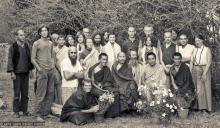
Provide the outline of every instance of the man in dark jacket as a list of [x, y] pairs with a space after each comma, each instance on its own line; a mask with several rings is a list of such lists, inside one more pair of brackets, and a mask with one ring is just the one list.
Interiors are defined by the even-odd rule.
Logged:
[[25, 34], [23, 30], [19, 29], [16, 33], [16, 42], [11, 45], [9, 49], [8, 61], [7, 70], [8, 73], [11, 73], [11, 78], [13, 81], [14, 96], [13, 101], [13, 109], [15, 117], [19, 118], [20, 117], [19, 112], [22, 111], [24, 115], [28, 116], [29, 114], [27, 110], [28, 108], [28, 100], [29, 78], [29, 73], [33, 68], [33, 66], [31, 62], [31, 58], [29, 45], [25, 42]]

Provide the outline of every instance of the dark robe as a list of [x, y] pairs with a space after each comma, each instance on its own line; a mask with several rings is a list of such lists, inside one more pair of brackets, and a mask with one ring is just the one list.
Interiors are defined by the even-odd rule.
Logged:
[[165, 45], [163, 45], [161, 46], [162, 54], [162, 59], [165, 65], [171, 65], [174, 63], [173, 59], [173, 55], [176, 51], [176, 45], [172, 43], [167, 49]]
[[194, 98], [193, 98], [195, 93], [194, 90], [195, 88], [192, 77], [189, 67], [184, 63], [182, 63], [177, 73], [174, 66], [171, 67], [170, 72], [174, 79], [174, 81], [178, 88], [177, 92], [174, 92], [178, 95], [183, 98], [190, 104], [191, 104], [192, 100], [194, 100]]
[[82, 113], [81, 110], [85, 110], [89, 109], [93, 106], [97, 105], [97, 101], [91, 93], [86, 93], [81, 89], [79, 88], [77, 92], [72, 95], [66, 102], [63, 107], [62, 110], [60, 118], [60, 122], [69, 121], [77, 125], [81, 125], [80, 124], [85, 122], [87, 123], [92, 121], [90, 120], [94, 120], [94, 113]]
[[135, 82], [133, 77], [132, 70], [131, 66], [126, 63], [118, 70], [117, 69], [118, 62], [116, 62], [112, 67], [112, 74], [116, 83], [117, 88], [118, 86], [119, 92], [119, 96], [120, 112], [122, 112], [128, 110], [133, 110], [135, 109], [134, 104], [138, 99], [137, 86]]
[[[98, 63], [96, 64], [90, 68], [88, 74], [89, 78], [93, 79], [94, 77], [94, 83], [97, 85], [99, 82], [101, 85], [100, 89], [101, 87], [103, 90], [107, 90], [114, 93], [114, 97], [115, 99], [114, 103], [110, 106], [106, 106], [108, 110], [105, 112], [105, 116], [106, 118], [110, 118], [119, 116], [119, 107], [118, 98], [119, 100], [118, 93], [118, 89], [114, 86], [115, 84], [115, 82], [110, 70], [107, 66], [102, 68], [101, 70], [96, 73], [93, 74], [94, 69], [100, 64]], [[97, 100], [104, 92], [100, 90], [95, 87], [93, 87], [92, 90], [92, 94], [96, 96]]]

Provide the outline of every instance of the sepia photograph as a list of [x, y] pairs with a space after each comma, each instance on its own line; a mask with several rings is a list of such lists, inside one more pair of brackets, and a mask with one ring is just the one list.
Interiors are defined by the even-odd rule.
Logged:
[[0, 128], [101, 128], [220, 128], [220, 0], [0, 0], [0, 7]]

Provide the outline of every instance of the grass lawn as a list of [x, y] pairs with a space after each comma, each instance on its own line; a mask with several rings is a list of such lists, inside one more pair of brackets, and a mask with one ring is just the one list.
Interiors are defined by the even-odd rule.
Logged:
[[[77, 126], [67, 122], [65, 123], [61, 123], [58, 118], [54, 117], [49, 118], [45, 120], [45, 122], [44, 127], [55, 128], [108, 128], [160, 128], [164, 127], [173, 128], [220, 128], [220, 113], [214, 112], [216, 113], [208, 114], [201, 114], [197, 112], [193, 112], [188, 119], [181, 120], [181, 119], [174, 118], [171, 123], [167, 126], [151, 123], [151, 119], [147, 119], [143, 117], [138, 116], [132, 117], [133, 116], [120, 117], [113, 119], [108, 119], [104, 121], [106, 122], [100, 123], [94, 123], [88, 124], [84, 126]], [[0, 73], [0, 91], [4, 92], [4, 97], [9, 105], [9, 107], [4, 111], [0, 111], [0, 122], [31, 122], [36, 122], [36, 120], [34, 116], [28, 117], [14, 118], [12, 114], [12, 95], [13, 97], [12, 88], [12, 80], [10, 80], [10, 76], [4, 73]], [[34, 79], [30, 80], [29, 97], [29, 110], [32, 114], [33, 113], [34, 105], [34, 100], [33, 83]], [[0, 124], [0, 127], [3, 127], [1, 123]], [[3, 126], [5, 127], [10, 127], [12, 126]], [[34, 127], [32, 126], [25, 126], [28, 127]], [[16, 127], [20, 127], [18, 126], [13, 126]], [[43, 126], [39, 126], [40, 128]]]

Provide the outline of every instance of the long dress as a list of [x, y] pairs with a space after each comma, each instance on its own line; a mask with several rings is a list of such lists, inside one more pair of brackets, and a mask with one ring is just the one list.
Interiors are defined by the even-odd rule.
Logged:
[[82, 90], [80, 89], [75, 93], [67, 100], [62, 109], [60, 120], [62, 122], [69, 121], [77, 125], [79, 125], [83, 123], [87, 123], [92, 121], [93, 119], [94, 121], [94, 113], [82, 113], [81, 110], [84, 110], [89, 109], [93, 106], [97, 105], [96, 99], [94, 97], [91, 93], [86, 93]]
[[[118, 101], [119, 99], [118, 94], [118, 90], [115, 86], [115, 82], [110, 70], [109, 67], [106, 66], [101, 69], [100, 71], [96, 72], [94, 71], [95, 69], [99, 64], [100, 63], [97, 63], [89, 69], [88, 73], [88, 77], [92, 79], [93, 83], [93, 84], [100, 85], [100, 88], [104, 89], [102, 90], [107, 90], [111, 92], [113, 92], [114, 96], [114, 103], [110, 105], [106, 105], [103, 109], [107, 110], [105, 111], [103, 110], [104, 117], [109, 118], [111, 118], [119, 116], [119, 105]], [[105, 92], [101, 90], [100, 90], [95, 87], [93, 88], [92, 89], [92, 94], [96, 97], [97, 101], [99, 97], [100, 96]]]
[[211, 84], [211, 72], [210, 67], [206, 75], [206, 79], [205, 81], [201, 79], [202, 76], [207, 64], [209, 59], [211, 60], [211, 53], [209, 48], [205, 46], [200, 47], [202, 48], [195, 48], [194, 53], [193, 51], [193, 56], [191, 61], [193, 62], [192, 74], [194, 83], [196, 88], [197, 99], [197, 103], [194, 107], [197, 109], [201, 110], [205, 109], [209, 111], [212, 111], [212, 101]]
[[135, 110], [134, 103], [136, 103], [138, 100], [137, 86], [134, 80], [132, 73], [132, 69], [130, 65], [127, 64], [129, 63], [124, 63], [122, 67], [118, 70], [117, 69], [118, 62], [116, 62], [112, 67], [112, 74], [116, 83], [117, 88], [118, 86], [119, 91], [119, 95], [120, 99], [119, 100], [120, 108], [120, 112], [122, 112], [128, 110]]

